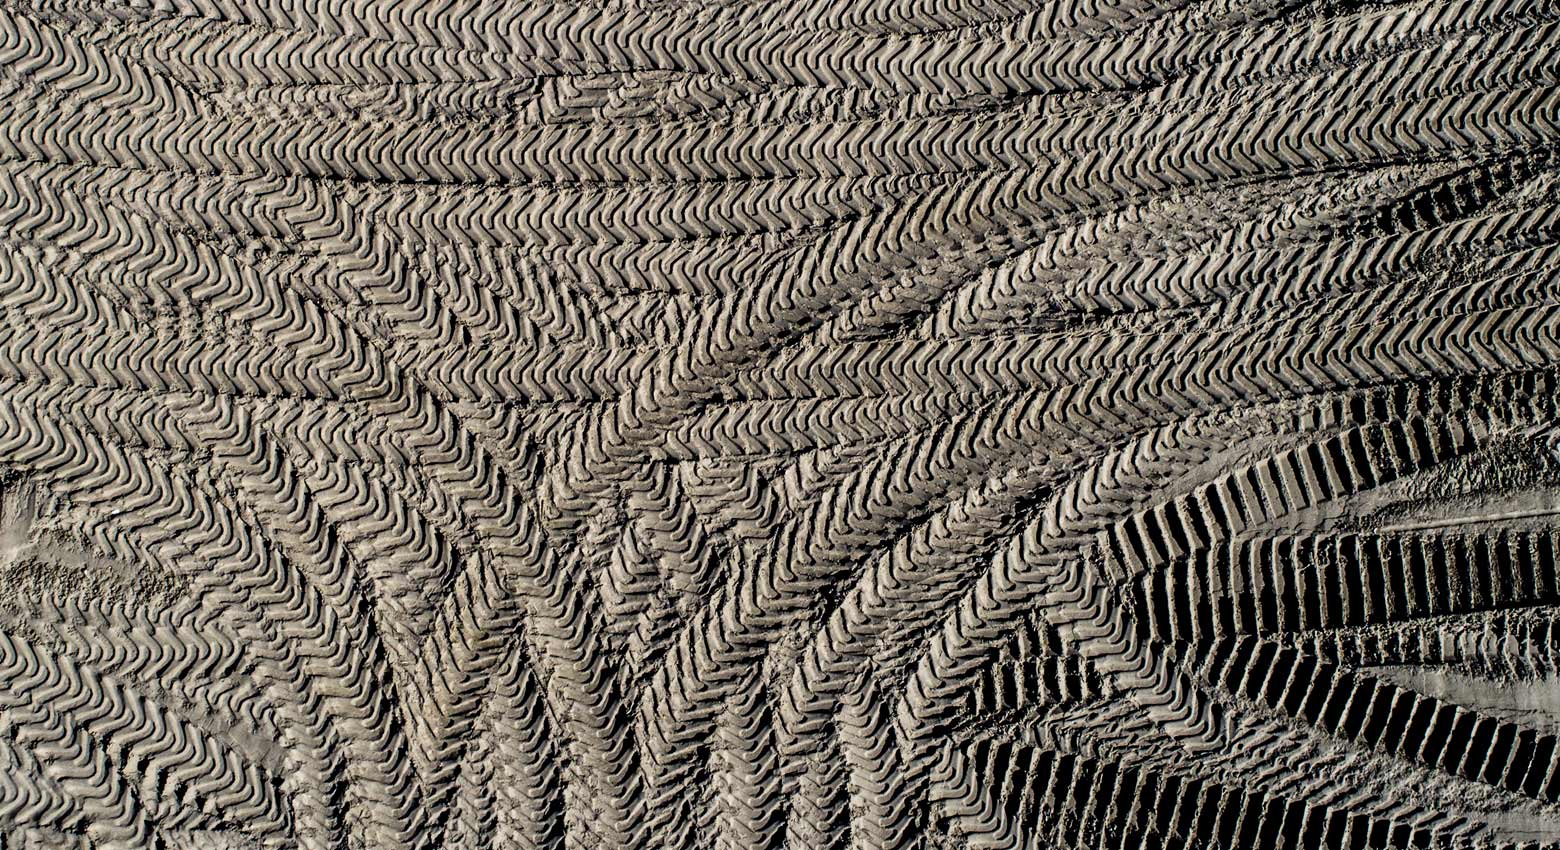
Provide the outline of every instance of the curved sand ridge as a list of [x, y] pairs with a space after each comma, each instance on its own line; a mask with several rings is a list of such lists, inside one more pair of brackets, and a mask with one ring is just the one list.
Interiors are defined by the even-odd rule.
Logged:
[[21, 0], [0, 13], [0, 848], [586, 848], [1560, 848], [1560, 20], [1554, 1], [1206, 0], [585, 3], [377, 2], [83, 4]]

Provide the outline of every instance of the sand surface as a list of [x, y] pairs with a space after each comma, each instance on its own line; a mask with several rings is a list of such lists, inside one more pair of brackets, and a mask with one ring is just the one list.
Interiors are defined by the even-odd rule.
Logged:
[[500, 2], [493, 0], [8, 0], [0, 5], [0, 847], [4, 850], [870, 850], [977, 848], [1560, 848], [1560, 6], [1552, 0], [944, 0]]

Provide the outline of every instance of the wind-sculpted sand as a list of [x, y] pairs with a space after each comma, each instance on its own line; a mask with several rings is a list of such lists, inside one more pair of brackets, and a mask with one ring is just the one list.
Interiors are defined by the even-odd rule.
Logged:
[[541, 2], [366, 0], [10, 0], [0, 5], [0, 849], [594, 850], [1560, 848], [1560, 1], [948, 0]]

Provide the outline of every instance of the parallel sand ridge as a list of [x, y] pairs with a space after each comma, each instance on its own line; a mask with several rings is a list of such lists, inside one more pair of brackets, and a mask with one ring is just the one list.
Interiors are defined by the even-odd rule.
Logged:
[[0, 10], [0, 848], [504, 849], [1560, 847], [1560, 390], [1559, 3], [1204, 0], [496, 3], [168, 1], [119, 5], [20, 0]]

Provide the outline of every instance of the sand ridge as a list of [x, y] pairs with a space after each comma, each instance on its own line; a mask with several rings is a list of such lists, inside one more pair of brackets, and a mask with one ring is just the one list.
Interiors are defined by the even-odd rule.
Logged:
[[759, 3], [337, 0], [99, 4], [23, 0], [0, 7], [0, 848], [799, 850], [803, 848], [1560, 848], [1560, 499], [1559, 6], [1547, 0], [929, 0]]

